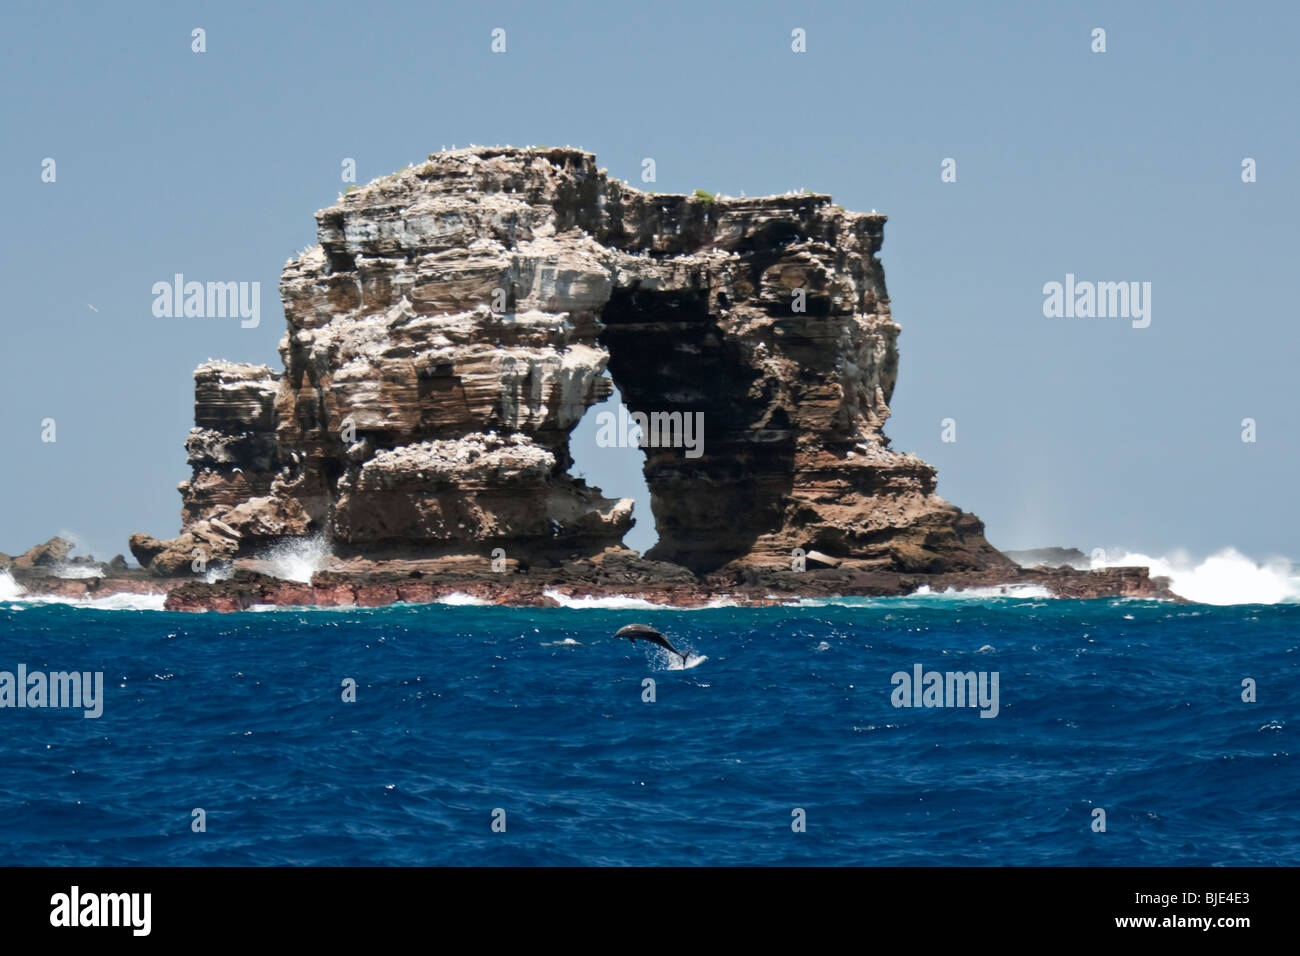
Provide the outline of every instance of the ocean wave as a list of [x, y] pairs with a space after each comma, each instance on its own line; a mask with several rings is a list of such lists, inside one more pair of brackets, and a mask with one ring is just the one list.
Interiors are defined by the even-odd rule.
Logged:
[[118, 592], [112, 594], [90, 599], [61, 599], [58, 603], [104, 610], [130, 610], [135, 611], [148, 610], [159, 611], [164, 610], [166, 594], [145, 594], [125, 592]]
[[34, 605], [57, 605], [104, 610], [163, 610], [166, 595], [162, 594], [144, 594], [128, 592], [117, 592], [92, 598], [76, 598], [29, 593], [17, 583], [7, 571], [0, 571], [0, 602], [19, 602], [10, 608], [23, 608]]
[[[422, 603], [399, 601], [391, 605], [383, 605], [372, 607], [362, 607], [355, 604], [308, 605], [288, 604], [254, 603], [243, 609], [247, 613], [302, 612], [381, 611], [388, 607], [408, 608], [426, 606]], [[452, 592], [429, 602], [430, 605], [470, 606], [489, 606], [493, 603], [463, 592]]]
[[1142, 553], [1117, 550], [1094, 554], [1091, 566], [1095, 569], [1120, 566], [1147, 566], [1152, 576], [1168, 576], [1174, 593], [1192, 602], [1212, 605], [1275, 604], [1300, 602], [1300, 578], [1293, 563], [1283, 557], [1257, 562], [1231, 547], [1198, 561], [1179, 551], [1168, 557], [1153, 557]]
[[993, 598], [1039, 599], [1055, 597], [1047, 587], [1039, 585], [1013, 585], [980, 587], [958, 590], [950, 587], [942, 591], [934, 591], [924, 585], [907, 597], [925, 597], [949, 600], [983, 600]]
[[493, 603], [475, 596], [461, 592], [451, 592], [435, 600], [433, 603], [456, 606], [483, 606]]
[[94, 598], [79, 598], [59, 597], [48, 595], [27, 595], [17, 598], [19, 607], [45, 606], [52, 605], [98, 610], [151, 611], [163, 611], [166, 597], [164, 594], [145, 594], [126, 592], [117, 592], [112, 594]]
[[916, 606], [968, 601], [983, 601], [994, 599], [1041, 600], [1055, 597], [1048, 589], [1040, 585], [1019, 584], [1015, 585], [978, 587], [960, 590], [951, 587], [941, 591], [936, 591], [925, 585], [907, 595], [806, 597], [793, 602], [793, 606], [810, 608], [831, 606], [862, 607]]
[[735, 607], [737, 602], [727, 598], [719, 598], [699, 606], [685, 606], [652, 602], [642, 598], [620, 595], [615, 595], [600, 597], [572, 597], [552, 588], [543, 591], [544, 595], [556, 601], [561, 607], [573, 609], [627, 609], [650, 610], [679, 610], [683, 611]]
[[11, 575], [6, 571], [0, 571], [0, 601], [10, 601], [18, 599], [25, 593], [25, 590], [15, 582]]

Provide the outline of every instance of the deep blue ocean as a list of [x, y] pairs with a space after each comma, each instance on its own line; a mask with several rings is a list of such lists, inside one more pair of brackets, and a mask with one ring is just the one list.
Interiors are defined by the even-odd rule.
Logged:
[[[103, 716], [85, 720], [80, 710], [0, 709], [0, 863], [9, 865], [558, 864], [1107, 865], [1300, 864], [1300, 639], [1300, 605], [1216, 607], [1149, 602], [926, 597], [795, 608], [675, 610], [546, 609], [444, 606], [194, 615], [34, 604], [0, 603], [0, 669], [104, 671]], [[999, 673], [999, 713], [992, 719], [969, 707], [895, 708], [891, 674], [927, 670]], [[694, 655], [685, 669], [659, 648], [612, 639], [618, 626], [647, 622]], [[1245, 678], [1256, 681], [1257, 703], [1242, 702]], [[1106, 811], [1106, 832], [1093, 832], [1095, 807]], [[194, 808], [205, 810], [206, 832], [193, 832]], [[346, 678], [356, 681], [356, 702], [342, 701]], [[654, 679], [655, 701], [643, 701], [645, 678]], [[504, 811], [505, 832], [492, 830], [497, 809]]]

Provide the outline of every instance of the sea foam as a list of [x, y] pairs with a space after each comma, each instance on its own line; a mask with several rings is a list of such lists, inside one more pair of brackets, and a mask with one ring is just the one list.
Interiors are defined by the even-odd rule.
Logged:
[[17, 583], [7, 571], [0, 571], [0, 602], [7, 601], [20, 602], [14, 607], [36, 605], [58, 605], [105, 610], [163, 610], [165, 594], [143, 594], [127, 592], [117, 592], [91, 598], [76, 598], [29, 593]]
[[651, 602], [643, 598], [621, 595], [572, 597], [554, 589], [543, 590], [544, 595], [554, 600], [562, 607], [572, 609], [616, 609], [639, 610], [693, 610], [722, 608], [736, 606], [735, 602], [726, 598], [719, 598], [699, 606], [685, 606]]
[[328, 542], [322, 533], [311, 537], [286, 539], [270, 547], [262, 557], [267, 564], [266, 572], [280, 579], [309, 584], [315, 572], [322, 569], [332, 555]]
[[11, 575], [6, 571], [0, 571], [0, 601], [9, 601], [17, 599], [25, 593], [25, 590], [15, 582]]
[[1166, 557], [1152, 557], [1146, 554], [1123, 551], [1109, 551], [1103, 560], [1093, 560], [1092, 569], [1120, 566], [1147, 566], [1152, 576], [1168, 576], [1174, 593], [1193, 602], [1214, 605], [1267, 604], [1294, 603], [1300, 600], [1300, 577], [1291, 561], [1281, 558], [1258, 562], [1228, 547], [1198, 562], [1180, 551]]

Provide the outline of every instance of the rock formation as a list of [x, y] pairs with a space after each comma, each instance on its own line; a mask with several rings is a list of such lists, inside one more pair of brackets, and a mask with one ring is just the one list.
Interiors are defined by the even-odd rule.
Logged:
[[142, 570], [128, 568], [125, 558], [118, 554], [107, 562], [99, 562], [91, 555], [73, 556], [74, 542], [57, 536], [15, 557], [0, 553], [0, 573], [8, 576], [19, 589], [18, 593], [34, 597], [53, 597], [84, 599], [123, 593], [150, 594], [164, 593], [169, 590], [165, 583], [152, 578]]
[[41, 544], [35, 546], [14, 558], [4, 556], [4, 560], [0, 560], [0, 567], [10, 568], [16, 571], [32, 571], [38, 569], [46, 569], [52, 572], [65, 564], [74, 548], [74, 543], [62, 537], [56, 536]]
[[935, 495], [935, 470], [918, 458], [891, 450], [882, 430], [898, 370], [897, 335], [878, 258], [885, 216], [846, 212], [824, 195], [798, 194], [746, 199], [644, 193], [606, 176], [589, 153], [574, 149], [475, 148], [435, 154], [426, 162], [352, 191], [316, 216], [318, 244], [285, 265], [280, 287], [289, 329], [280, 346], [284, 369], [210, 362], [196, 371], [196, 424], [186, 444], [194, 475], [182, 485], [182, 535], [168, 542], [134, 535], [132, 553], [158, 574], [182, 573], [197, 550], [210, 560], [248, 556], [278, 537], [325, 532], [340, 558], [484, 560], [499, 546], [515, 561], [567, 560], [616, 549], [633, 522], [631, 500], [610, 500], [570, 474], [569, 435], [586, 410], [618, 387], [630, 411], [660, 415], [666, 438], [683, 415], [702, 414], [703, 453], [690, 457], [682, 447], [646, 447], [645, 473], [660, 542], [648, 556], [702, 574], [726, 568], [789, 568], [793, 549], [815, 550], [847, 569], [935, 574], [1015, 567], [985, 540], [981, 522]]

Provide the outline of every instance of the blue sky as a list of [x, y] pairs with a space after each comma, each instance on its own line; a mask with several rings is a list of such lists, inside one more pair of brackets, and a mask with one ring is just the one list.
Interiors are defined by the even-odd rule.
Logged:
[[[101, 558], [125, 551], [130, 532], [176, 533], [195, 365], [211, 356], [278, 365], [283, 322], [275, 289], [285, 260], [314, 242], [314, 212], [336, 200], [343, 158], [355, 158], [362, 183], [452, 144], [569, 144], [591, 149], [610, 174], [637, 183], [643, 156], [656, 158], [659, 190], [767, 194], [802, 187], [832, 194], [845, 207], [889, 214], [882, 257], [900, 335], [901, 368], [888, 435], [940, 468], [940, 494], [986, 520], [990, 541], [1004, 549], [1054, 544], [1202, 553], [1233, 545], [1254, 556], [1299, 555], [1294, 479], [1300, 459], [1293, 369], [1300, 351], [1294, 285], [1300, 173], [1296, 54], [1300, 6], [1290, 3], [706, 3], [40, 4], [8, 1], [0, 18], [0, 171], [7, 186], [1, 260], [6, 291], [0, 352], [1, 550], [15, 553], [58, 532], [74, 532]], [[179, 272], [196, 278], [262, 282], [262, 323], [153, 317], [151, 286]], [[1123, 320], [1045, 318], [1042, 286], [1069, 273], [1088, 280], [1152, 282], [1152, 325], [1136, 330]], [[574, 445], [579, 469], [611, 495], [643, 493], [637, 450], [596, 449], [587, 421]], [[646, 501], [629, 544], [654, 541]], [[507, 30], [507, 53], [490, 52], [492, 28]], [[1258, 182], [1241, 182], [1242, 158], [1256, 159]], [[956, 159], [957, 182], [940, 182], [940, 161]], [[207, 53], [191, 53], [192, 28], [206, 30]], [[1093, 28], [1106, 29], [1107, 53], [1090, 51]], [[793, 28], [807, 31], [807, 53], [790, 51]], [[941, 442], [942, 419], [956, 419], [957, 442]], [[41, 442], [42, 419], [56, 419], [57, 442]], [[1257, 442], [1240, 441], [1245, 417], [1257, 420]], [[56, 159], [57, 181], [41, 182], [43, 158]]]

